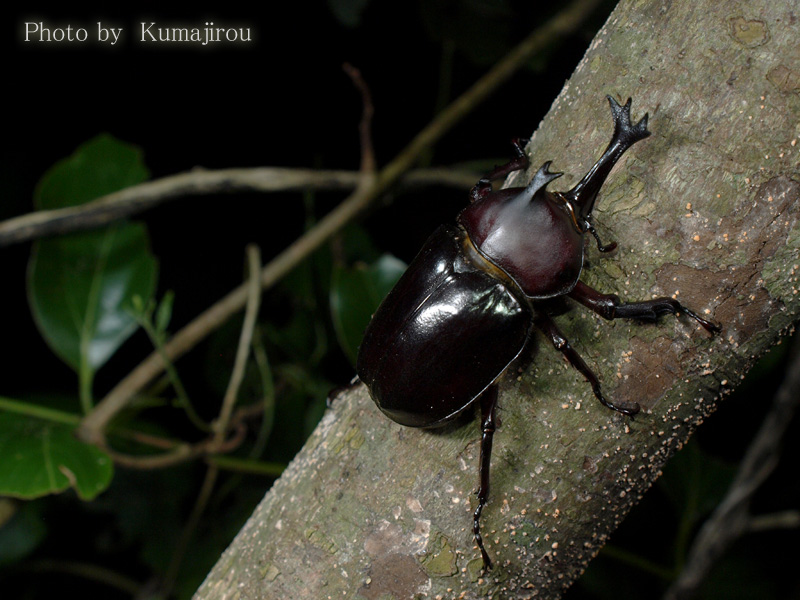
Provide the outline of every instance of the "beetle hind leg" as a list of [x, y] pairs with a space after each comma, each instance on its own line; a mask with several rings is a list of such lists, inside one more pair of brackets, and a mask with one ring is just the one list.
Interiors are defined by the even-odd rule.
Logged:
[[486, 503], [489, 491], [490, 466], [493, 438], [496, 427], [495, 409], [497, 404], [498, 390], [496, 385], [491, 385], [480, 397], [482, 432], [480, 452], [480, 485], [477, 493], [478, 503], [473, 516], [473, 533], [475, 541], [480, 551], [485, 569], [492, 569], [492, 562], [484, 546], [480, 530], [480, 518], [482, 510]]
[[597, 399], [606, 407], [615, 411], [631, 417], [635, 416], [640, 410], [638, 403], [620, 402], [616, 403], [609, 400], [602, 394], [600, 383], [598, 379], [579, 354], [575, 351], [550, 317], [540, 313], [533, 321], [537, 327], [551, 342], [557, 350], [561, 352], [570, 364], [583, 375], [590, 384]]

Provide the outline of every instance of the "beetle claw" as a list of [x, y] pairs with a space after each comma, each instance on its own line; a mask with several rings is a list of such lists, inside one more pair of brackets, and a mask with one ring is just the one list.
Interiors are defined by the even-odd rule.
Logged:
[[611, 95], [606, 95], [611, 107], [612, 115], [615, 125], [614, 140], [618, 140], [628, 146], [650, 135], [650, 133], [647, 128], [649, 114], [646, 113], [635, 125], [631, 123], [630, 112], [632, 103], [632, 99], [628, 98], [627, 102], [621, 107]]
[[721, 332], [721, 327], [715, 323], [709, 321], [701, 317], [689, 309], [681, 305], [680, 311], [681, 310], [688, 316], [692, 318], [696, 321], [705, 329], [711, 334], [716, 334]]
[[633, 419], [634, 416], [639, 413], [641, 409], [639, 404], [635, 402], [622, 402], [616, 403], [609, 400], [601, 393], [599, 381], [592, 386], [596, 398], [606, 407], [620, 413]]
[[632, 419], [640, 412], [641, 408], [639, 404], [635, 402], [625, 402], [615, 403], [610, 401], [603, 396], [599, 389], [595, 389], [594, 392], [596, 396], [601, 403], [608, 408], [629, 417]]

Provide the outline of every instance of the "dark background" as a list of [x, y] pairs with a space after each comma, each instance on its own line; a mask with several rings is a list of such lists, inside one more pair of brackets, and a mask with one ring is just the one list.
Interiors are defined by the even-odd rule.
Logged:
[[[272, 6], [260, 12], [228, 2], [185, 9], [74, 9], [61, 7], [21, 12], [7, 25], [5, 43], [11, 134], [3, 148], [1, 218], [30, 212], [32, 192], [39, 178], [54, 162], [71, 154], [78, 145], [104, 131], [142, 148], [153, 179], [201, 166], [207, 168], [281, 166], [357, 169], [359, 164], [358, 126], [362, 100], [341, 68], [345, 61], [359, 68], [371, 88], [376, 112], [372, 129], [378, 165], [387, 163], [429, 121], [444, 102], [455, 98], [553, 11], [540, 12], [535, 3], [511, 2], [464, 3], [443, 1], [422, 3], [394, 2], [367, 5], [354, 26], [344, 24], [326, 3]], [[297, 237], [306, 217], [299, 195], [188, 198], [143, 215], [150, 228], [154, 253], [162, 258], [160, 282], [178, 295], [176, 322], [183, 323], [241, 281], [244, 248], [249, 241], [259, 244], [265, 261]], [[429, 164], [446, 165], [477, 160], [506, 160], [512, 138], [530, 136], [614, 3], [610, 3], [584, 30], [537, 59], [437, 145]], [[408, 261], [434, 227], [457, 211], [466, 197], [455, 190], [435, 190], [430, 194], [404, 200], [411, 210], [393, 208], [373, 221], [386, 248]], [[198, 46], [138, 41], [141, 21], [202, 27], [206, 21], [250, 27], [254, 42]], [[89, 43], [23, 42], [24, 22], [88, 28]], [[29, 246], [6, 248], [6, 285], [21, 286]], [[97, 20], [106, 26], [125, 27], [124, 39], [113, 47], [93, 42]], [[318, 200], [317, 214], [327, 212], [343, 196], [323, 195]], [[11, 357], [10, 372], [24, 367], [26, 351]], [[25, 296], [13, 312], [27, 316]], [[45, 369], [72, 376], [56, 362]], [[407, 230], [397, 223], [403, 216], [415, 224]], [[443, 60], [446, 35], [453, 57]], [[179, 261], [162, 259], [167, 252], [179, 252]], [[35, 331], [20, 337], [37, 345]]]
[[[554, 11], [549, 3], [512, 1], [333, 2], [324, 3], [197, 3], [177, 11], [159, 5], [128, 8], [33, 7], [7, 15], [3, 27], [5, 94], [8, 100], [0, 166], [0, 220], [32, 211], [32, 192], [45, 170], [102, 131], [141, 147], [153, 179], [201, 167], [283, 166], [357, 169], [360, 160], [357, 127], [362, 101], [341, 68], [346, 61], [359, 68], [371, 89], [375, 110], [373, 140], [379, 165], [385, 164], [441, 109]], [[46, 598], [67, 586], [103, 598], [130, 597], [90, 578], [59, 572], [59, 560], [99, 565], [142, 583], [157, 581], [191, 506], [204, 470], [200, 464], [164, 472], [118, 471], [110, 490], [88, 505], [68, 493], [32, 502], [47, 531], [32, 553], [18, 563], [0, 566], [3, 598]], [[259, 244], [265, 262], [298, 236], [307, 222], [324, 214], [343, 198], [341, 194], [316, 194], [311, 203], [299, 194], [186, 197], [136, 217], [148, 224], [154, 254], [160, 259], [158, 296], [170, 289], [177, 295], [171, 330], [183, 325], [242, 280], [244, 248], [250, 242]], [[785, 343], [761, 370], [763, 378], [731, 399], [702, 431], [694, 455], [685, 455], [670, 489], [652, 492], [614, 539], [635, 556], [671, 567], [678, 532], [695, 497], [673, 493], [685, 480], [735, 465], [769, 403], [770, 390], [780, 382]], [[432, 165], [502, 162], [510, 153], [510, 139], [530, 136], [615, 3], [607, 2], [581, 31], [538, 56], [440, 142], [426, 161]], [[26, 243], [2, 249], [1, 273], [5, 352], [0, 395], [19, 398], [50, 394], [75, 395], [76, 377], [44, 344], [31, 318], [25, 291], [25, 271], [31, 246]], [[435, 189], [395, 197], [392, 205], [375, 209], [360, 222], [377, 248], [409, 261], [434, 227], [453, 216], [466, 200], [466, 191]], [[748, 537], [717, 572], [705, 598], [797, 597], [796, 579], [786, 573], [780, 548], [798, 536], [784, 533]], [[242, 481], [209, 508], [173, 597], [188, 597], [272, 482], [255, 476]], [[624, 558], [603, 558], [571, 597], [654, 597], [666, 581]], [[139, 22], [196, 27], [210, 21], [222, 26], [250, 27], [251, 43], [218, 43], [206, 46], [138, 42]], [[86, 28], [93, 39], [97, 22], [126, 29], [116, 48], [97, 43], [23, 43], [25, 21]], [[797, 506], [800, 491], [788, 464], [800, 453], [797, 441], [791, 442], [781, 472], [760, 497], [759, 509], [776, 510]], [[295, 437], [279, 436], [264, 458], [286, 462], [299, 447], [325, 396], [304, 398], [304, 413], [287, 411]], [[151, 350], [146, 337], [137, 334], [96, 376], [98, 398]], [[215, 399], [207, 375], [209, 348], [201, 349], [178, 363], [189, 389], [196, 397]], [[319, 365], [321, 382], [345, 384], [354, 371], [332, 343]], [[279, 288], [265, 297], [262, 319], [288, 320], [294, 301], [291, 290]], [[747, 390], [759, 391], [757, 403]]]

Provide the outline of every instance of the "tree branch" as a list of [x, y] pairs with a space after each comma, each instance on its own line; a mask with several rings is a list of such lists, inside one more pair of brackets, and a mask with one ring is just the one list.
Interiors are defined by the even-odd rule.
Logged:
[[[227, 169], [211, 171], [200, 169], [147, 182], [118, 191], [82, 205], [60, 209], [37, 211], [0, 222], [0, 247], [48, 236], [80, 231], [105, 226], [114, 221], [135, 215], [168, 201], [194, 195], [207, 195], [249, 191], [266, 193], [279, 192], [294, 192], [307, 190], [326, 191], [348, 190], [356, 187], [364, 177], [360, 172], [337, 170], [319, 170], [296, 168], [262, 167], [249, 169]], [[412, 187], [427, 185], [442, 185], [463, 188], [474, 184], [475, 174], [442, 168], [410, 170], [402, 179], [402, 184]]]
[[507, 375], [500, 397], [502, 425], [495, 436], [491, 495], [483, 514], [484, 538], [497, 566], [484, 577], [470, 530], [477, 481], [478, 431], [474, 421], [437, 432], [403, 428], [383, 418], [360, 385], [342, 394], [201, 586], [196, 599], [365, 597], [556, 598], [577, 577], [631, 507], [657, 477], [666, 460], [716, 407], [718, 399], [800, 314], [800, 294], [796, 293], [800, 247], [797, 123], [800, 100], [792, 84], [800, 69], [789, 6], [767, 1], [645, 3], [623, 0], [600, 32], [527, 148], [535, 168], [547, 158], [568, 174], [560, 190], [577, 181], [607, 144], [611, 125], [603, 95], [633, 96], [636, 117], [649, 110], [652, 137], [633, 148], [612, 174], [595, 213], [597, 229], [620, 242], [617, 252], [605, 258], [590, 252], [586, 283], [632, 300], [667, 294], [723, 325], [723, 334], [713, 340], [687, 320], [663, 318], [656, 324], [607, 323], [579, 308], [557, 318], [560, 328], [599, 375], [609, 398], [643, 406], [634, 423], [599, 406], [586, 383], [543, 343], [533, 363]]

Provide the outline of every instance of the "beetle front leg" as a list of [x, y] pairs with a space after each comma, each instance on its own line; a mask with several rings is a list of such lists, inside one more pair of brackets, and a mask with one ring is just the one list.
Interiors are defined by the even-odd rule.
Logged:
[[611, 141], [600, 159], [596, 162], [585, 176], [570, 190], [563, 195], [572, 203], [581, 218], [585, 218], [591, 215], [598, 192], [616, 163], [633, 144], [649, 136], [651, 132], [647, 131], [648, 117], [647, 113], [638, 123], [634, 124], [630, 120], [631, 99], [623, 106], [619, 105], [611, 95], [607, 96], [609, 102], [614, 122], [614, 133]]
[[492, 565], [491, 559], [485, 549], [480, 531], [480, 518], [482, 510], [486, 503], [489, 491], [490, 473], [490, 464], [494, 432], [496, 428], [495, 410], [497, 405], [498, 389], [496, 385], [492, 385], [483, 392], [480, 398], [482, 421], [482, 435], [480, 451], [480, 485], [477, 493], [478, 503], [473, 516], [473, 530], [474, 538], [480, 551], [485, 568], [491, 569]]
[[701, 317], [681, 304], [673, 298], [662, 297], [640, 302], [622, 302], [616, 294], [603, 294], [583, 283], [579, 280], [569, 296], [606, 319], [627, 318], [650, 322], [655, 322], [660, 315], [684, 313], [695, 320], [710, 333], [717, 333], [722, 330], [719, 326]]
[[621, 402], [617, 403], [610, 401], [603, 396], [599, 380], [582, 358], [571, 346], [568, 341], [558, 328], [553, 320], [548, 315], [538, 314], [534, 320], [535, 324], [552, 343], [556, 349], [562, 353], [569, 363], [583, 375], [590, 384], [597, 399], [606, 407], [631, 417], [637, 414], [640, 410], [638, 403]]
[[525, 170], [529, 167], [530, 163], [523, 147], [524, 141], [520, 139], [513, 139], [512, 143], [514, 147], [516, 156], [506, 164], [501, 166], [496, 167], [489, 173], [480, 179], [476, 185], [470, 190], [470, 202], [474, 202], [482, 198], [492, 191], [491, 181], [504, 177], [515, 171]]

